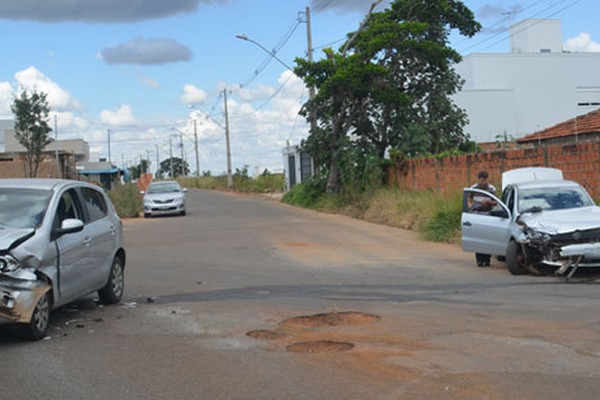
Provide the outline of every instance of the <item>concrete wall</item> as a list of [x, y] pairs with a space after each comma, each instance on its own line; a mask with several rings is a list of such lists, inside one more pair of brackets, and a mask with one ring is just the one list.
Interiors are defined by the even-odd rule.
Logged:
[[583, 185], [595, 199], [600, 199], [600, 141], [591, 142], [568, 145], [557, 145], [526, 149], [502, 150], [490, 152], [464, 155], [442, 158], [432, 158], [413, 160], [406, 160], [390, 168], [388, 177], [391, 185], [395, 185], [401, 188], [420, 191], [432, 190], [439, 191], [455, 191], [471, 185], [476, 181], [477, 171], [484, 170], [489, 171], [491, 183], [500, 189], [502, 172], [512, 169], [524, 167], [550, 167], [562, 169], [565, 178], [576, 181]]
[[466, 110], [470, 121], [465, 130], [476, 142], [489, 142], [505, 132], [516, 139], [551, 126], [568, 119], [597, 109], [600, 105], [600, 53], [501, 53], [497, 54], [475, 54], [465, 57], [463, 61], [456, 66], [456, 71], [466, 80], [463, 88], [454, 98], [457, 105]]

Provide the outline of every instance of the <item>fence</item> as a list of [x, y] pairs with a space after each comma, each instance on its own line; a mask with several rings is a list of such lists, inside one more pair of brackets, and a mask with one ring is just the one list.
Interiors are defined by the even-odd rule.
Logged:
[[583, 185], [595, 199], [600, 198], [600, 143], [596, 141], [576, 144], [555, 145], [532, 148], [510, 149], [440, 158], [432, 158], [398, 161], [390, 168], [388, 176], [389, 182], [401, 188], [419, 191], [431, 190], [440, 191], [448, 191], [459, 190], [476, 182], [477, 172], [481, 170], [488, 171], [491, 183], [500, 187], [502, 173], [508, 170], [524, 167], [551, 167], [561, 169], [565, 178], [576, 181]]

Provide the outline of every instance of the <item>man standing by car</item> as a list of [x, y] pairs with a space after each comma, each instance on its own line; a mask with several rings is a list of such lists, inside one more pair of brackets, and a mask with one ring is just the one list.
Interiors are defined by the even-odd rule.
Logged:
[[[471, 212], [480, 213], [489, 213], [496, 203], [492, 198], [483, 194], [475, 193], [468, 197], [468, 207]], [[488, 182], [489, 174], [483, 170], [478, 173], [478, 181], [471, 187], [486, 191], [495, 195], [496, 191], [495, 187]], [[490, 265], [491, 255], [488, 254], [476, 253], [476, 261], [478, 266], [481, 267]]]

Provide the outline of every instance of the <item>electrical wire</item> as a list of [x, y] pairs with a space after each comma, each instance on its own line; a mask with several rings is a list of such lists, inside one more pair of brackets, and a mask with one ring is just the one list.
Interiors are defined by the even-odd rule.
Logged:
[[[464, 48], [459, 51], [461, 54], [482, 44], [505, 34], [508, 31], [502, 31], [490, 36]], [[560, 0], [553, 3], [547, 7], [531, 15], [524, 19], [533, 19], [551, 10], [552, 9], [565, 3], [565, 0]], [[554, 11], [549, 14], [542, 16], [542, 19], [547, 19], [577, 4], [583, 0], [574, 0], [562, 8]], [[538, 24], [538, 21], [510, 34], [509, 38], [530, 28]], [[503, 37], [499, 40], [493, 42], [488, 45], [483, 47], [479, 51], [485, 50], [507, 39]], [[532, 5], [537, 5], [541, 1], [536, 1]]]

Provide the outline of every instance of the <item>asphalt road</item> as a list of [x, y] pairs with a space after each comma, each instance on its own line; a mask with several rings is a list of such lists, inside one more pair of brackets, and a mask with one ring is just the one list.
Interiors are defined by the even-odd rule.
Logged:
[[600, 286], [590, 275], [567, 284], [555, 277], [510, 276], [503, 264], [494, 261], [490, 268], [476, 268], [473, 255], [461, 252], [457, 246], [422, 242], [409, 232], [345, 218], [292, 208], [271, 200], [221, 193], [190, 190], [187, 198], [188, 216], [127, 220], [123, 223], [128, 254], [125, 297], [121, 305], [100, 307], [93, 296], [54, 312], [48, 339], [33, 343], [21, 341], [10, 328], [0, 330], [0, 392], [3, 399], [358, 399], [597, 399], [600, 394]]

